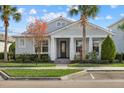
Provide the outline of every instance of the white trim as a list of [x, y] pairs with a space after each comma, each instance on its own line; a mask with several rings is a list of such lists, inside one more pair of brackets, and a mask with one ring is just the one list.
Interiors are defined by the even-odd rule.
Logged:
[[[82, 36], [76, 35], [64, 35], [66, 36], [59, 35], [55, 35], [51, 37], [58, 38], [82, 38]], [[106, 38], [108, 36], [106, 35], [94, 35], [91, 37], [95, 38], [99, 38], [98, 37], [102, 38]], [[88, 38], [92, 36], [91, 35], [87, 35], [86, 38]]]
[[88, 23], [88, 24], [101, 30], [106, 32], [110, 34], [113, 34], [111, 31], [106, 29], [102, 27], [89, 22]]
[[88, 46], [89, 50], [88, 51], [89, 53], [93, 51], [93, 38], [91, 37], [89, 37], [89, 46], [88, 44], [89, 48]]
[[69, 60], [74, 60], [75, 51], [74, 50], [74, 38], [70, 38], [70, 49], [69, 47], [70, 50], [69, 51], [70, 55], [69, 53], [70, 57], [69, 58], [71, 59]]

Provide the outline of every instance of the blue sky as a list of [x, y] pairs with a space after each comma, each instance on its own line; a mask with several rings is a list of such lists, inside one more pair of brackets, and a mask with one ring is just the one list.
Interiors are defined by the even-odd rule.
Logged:
[[[17, 35], [21, 33], [22, 32], [26, 31], [26, 26], [36, 18], [43, 19], [47, 21], [51, 20], [62, 15], [64, 17], [74, 20], [79, 20], [80, 18], [80, 16], [78, 15], [73, 17], [69, 16], [68, 12], [70, 7], [71, 6], [65, 5], [28, 5], [23, 6], [19, 5], [21, 6], [16, 6], [18, 9], [18, 13], [19, 11], [22, 15], [22, 20], [18, 23], [14, 22], [16, 21], [10, 20], [9, 33], [9, 35]], [[111, 24], [115, 22], [124, 17], [124, 6], [118, 6], [112, 5], [114, 6], [108, 5], [104, 5], [102, 6], [98, 6], [100, 7], [100, 11], [96, 17], [95, 19], [89, 19], [89, 23], [90, 22], [105, 28]], [[0, 21], [0, 28], [3, 29], [3, 30], [0, 30], [0, 32], [4, 32], [3, 23], [4, 22]]]

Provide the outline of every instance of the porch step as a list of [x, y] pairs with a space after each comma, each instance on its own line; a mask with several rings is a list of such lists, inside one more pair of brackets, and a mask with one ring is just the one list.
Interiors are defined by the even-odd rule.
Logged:
[[68, 59], [56, 59], [54, 63], [57, 64], [69, 64], [71, 61]]

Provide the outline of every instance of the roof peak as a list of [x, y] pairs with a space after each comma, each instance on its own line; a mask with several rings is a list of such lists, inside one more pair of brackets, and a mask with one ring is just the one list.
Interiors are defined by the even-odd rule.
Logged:
[[61, 15], [60, 16], [53, 19], [47, 22], [50, 23], [56, 20], [63, 19], [71, 22], [75, 22], [74, 21]]

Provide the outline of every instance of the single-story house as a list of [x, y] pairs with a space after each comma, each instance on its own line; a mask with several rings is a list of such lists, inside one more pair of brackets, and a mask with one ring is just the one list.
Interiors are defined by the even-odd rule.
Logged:
[[[41, 54], [48, 54], [50, 57], [52, 61], [54, 61], [58, 59], [65, 59], [74, 60], [75, 55], [79, 54], [80, 51], [79, 51], [82, 45], [81, 43], [82, 39], [82, 27], [80, 23], [80, 20], [76, 21], [73, 21], [65, 18], [61, 16], [59, 17], [54, 19], [48, 22], [48, 26], [47, 30], [48, 34], [48, 38], [43, 42], [42, 46], [42, 50]], [[87, 44], [86, 43], [87, 49], [87, 53], [89, 53], [93, 51], [94, 49], [98, 53], [98, 57], [100, 58], [101, 52], [101, 47], [102, 41], [108, 36], [106, 35], [111, 35], [112, 33], [106, 29], [103, 28], [97, 25], [93, 24], [89, 22], [87, 25], [87, 29], [86, 34], [87, 34], [86, 38]], [[15, 36], [16, 40], [16, 54], [35, 54], [34, 42], [35, 42], [33, 38], [28, 38], [23, 35], [18, 35], [20, 36]]]
[[[1, 33], [0, 36], [0, 52], [4, 52], [4, 34]], [[15, 41], [13, 37], [9, 36], [8, 38], [7, 51], [9, 50], [9, 46]]]
[[116, 22], [112, 24], [108, 27], [110, 31], [114, 34], [112, 37], [113, 41], [114, 40], [116, 47], [118, 53], [124, 53], [124, 31], [123, 31], [117, 27], [121, 24], [124, 23], [124, 18], [121, 19]]

